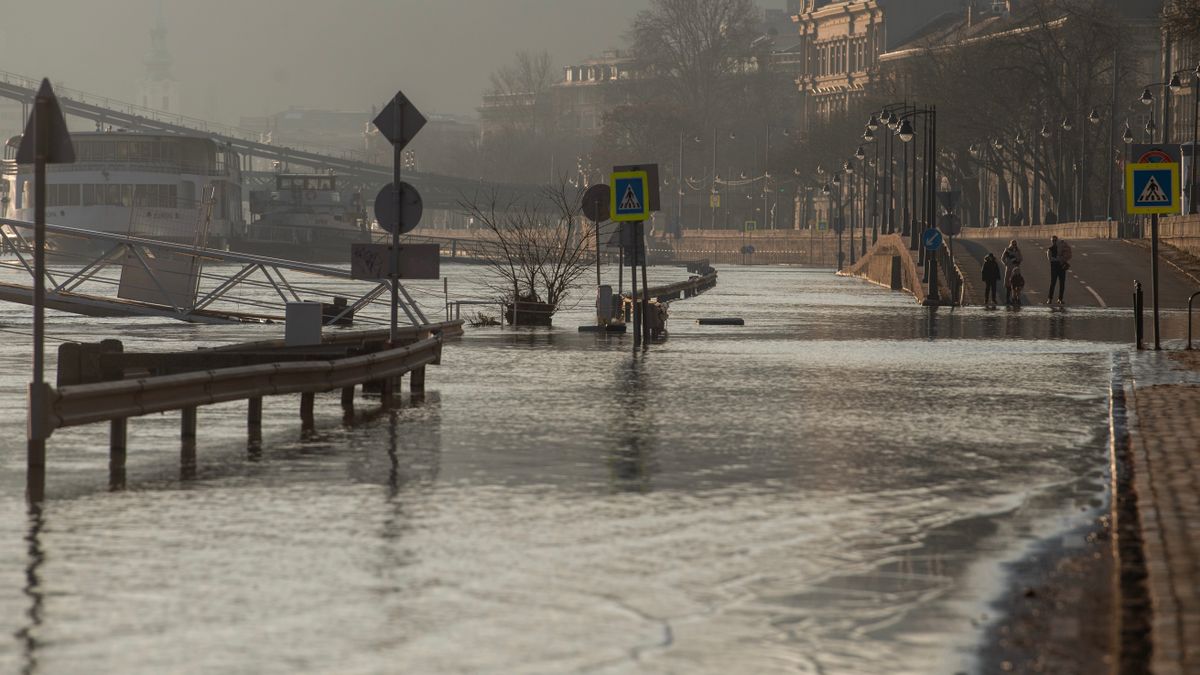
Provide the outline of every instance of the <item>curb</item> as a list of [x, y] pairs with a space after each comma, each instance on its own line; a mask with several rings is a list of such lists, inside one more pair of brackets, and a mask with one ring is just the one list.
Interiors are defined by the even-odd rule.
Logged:
[[1152, 610], [1147, 583], [1147, 573], [1137, 495], [1134, 485], [1133, 435], [1130, 429], [1126, 377], [1129, 367], [1128, 354], [1115, 354], [1113, 360], [1109, 412], [1110, 434], [1110, 451], [1112, 542], [1115, 563], [1112, 583], [1119, 607], [1114, 627], [1119, 656], [1115, 664], [1115, 673], [1148, 673], [1153, 649], [1151, 637]]

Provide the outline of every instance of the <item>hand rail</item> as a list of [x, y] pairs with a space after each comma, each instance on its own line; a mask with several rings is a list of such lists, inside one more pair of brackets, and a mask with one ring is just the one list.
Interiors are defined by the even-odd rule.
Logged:
[[289, 362], [231, 368], [146, 378], [49, 388], [46, 426], [48, 430], [223, 402], [290, 393], [327, 391], [351, 386], [358, 383], [395, 377], [440, 360], [442, 341], [441, 336], [425, 339], [411, 345], [361, 356], [325, 361]]

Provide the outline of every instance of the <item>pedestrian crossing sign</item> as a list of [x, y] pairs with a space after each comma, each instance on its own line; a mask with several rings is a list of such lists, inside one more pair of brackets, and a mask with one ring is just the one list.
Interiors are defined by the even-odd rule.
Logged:
[[1181, 210], [1180, 171], [1178, 163], [1169, 162], [1127, 164], [1126, 190], [1127, 214], [1179, 214]]
[[648, 219], [650, 215], [650, 206], [648, 200], [648, 173], [644, 171], [630, 171], [626, 172], [614, 172], [611, 176], [611, 219], [615, 221], [640, 221]]

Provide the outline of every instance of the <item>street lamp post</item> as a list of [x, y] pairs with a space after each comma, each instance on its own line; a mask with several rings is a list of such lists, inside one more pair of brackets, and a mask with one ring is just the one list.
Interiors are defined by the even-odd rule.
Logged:
[[859, 196], [860, 208], [860, 255], [865, 257], [867, 249], [867, 240], [866, 236], [867, 224], [867, 204], [866, 195], [868, 188], [866, 184], [865, 153], [861, 145], [856, 149], [855, 158], [859, 160], [859, 173], [858, 182], [860, 194]]
[[[932, 106], [925, 108], [916, 108], [905, 116], [897, 131], [898, 137], [908, 146], [916, 135], [908, 117], [922, 115], [925, 119], [927, 132], [924, 139], [925, 155], [926, 159], [923, 174], [923, 217], [925, 225], [929, 228], [937, 228], [937, 213], [932, 207], [936, 199], [937, 182], [936, 141], [936, 107]], [[939, 299], [937, 276], [937, 257], [931, 254], [928, 259], [929, 281], [930, 286], [928, 294], [931, 303], [937, 303]], [[918, 238], [915, 221], [912, 228], [913, 232], [911, 248], [915, 248]]]
[[873, 113], [864, 131], [863, 140], [873, 144], [871, 211], [870, 215], [872, 231], [872, 245], [878, 241], [879, 231], [879, 186], [880, 181], [879, 142], [874, 132], [879, 129], [879, 120]]
[[[714, 126], [713, 133], [713, 178], [710, 196], [711, 220], [711, 229], [716, 229], [717, 205], [720, 193], [718, 191], [717, 187], [719, 180], [717, 165], [717, 155], [718, 129]], [[731, 131], [728, 136], [730, 140], [736, 139], [736, 133]], [[712, 196], [717, 196], [716, 200]]]

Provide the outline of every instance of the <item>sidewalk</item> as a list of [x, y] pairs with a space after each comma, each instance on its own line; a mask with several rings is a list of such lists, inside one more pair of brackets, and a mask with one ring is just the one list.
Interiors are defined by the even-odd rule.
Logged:
[[1200, 673], [1200, 352], [1139, 352], [1130, 357], [1133, 380], [1128, 401], [1133, 486], [1141, 528], [1150, 610], [1151, 671], [1158, 675]]

